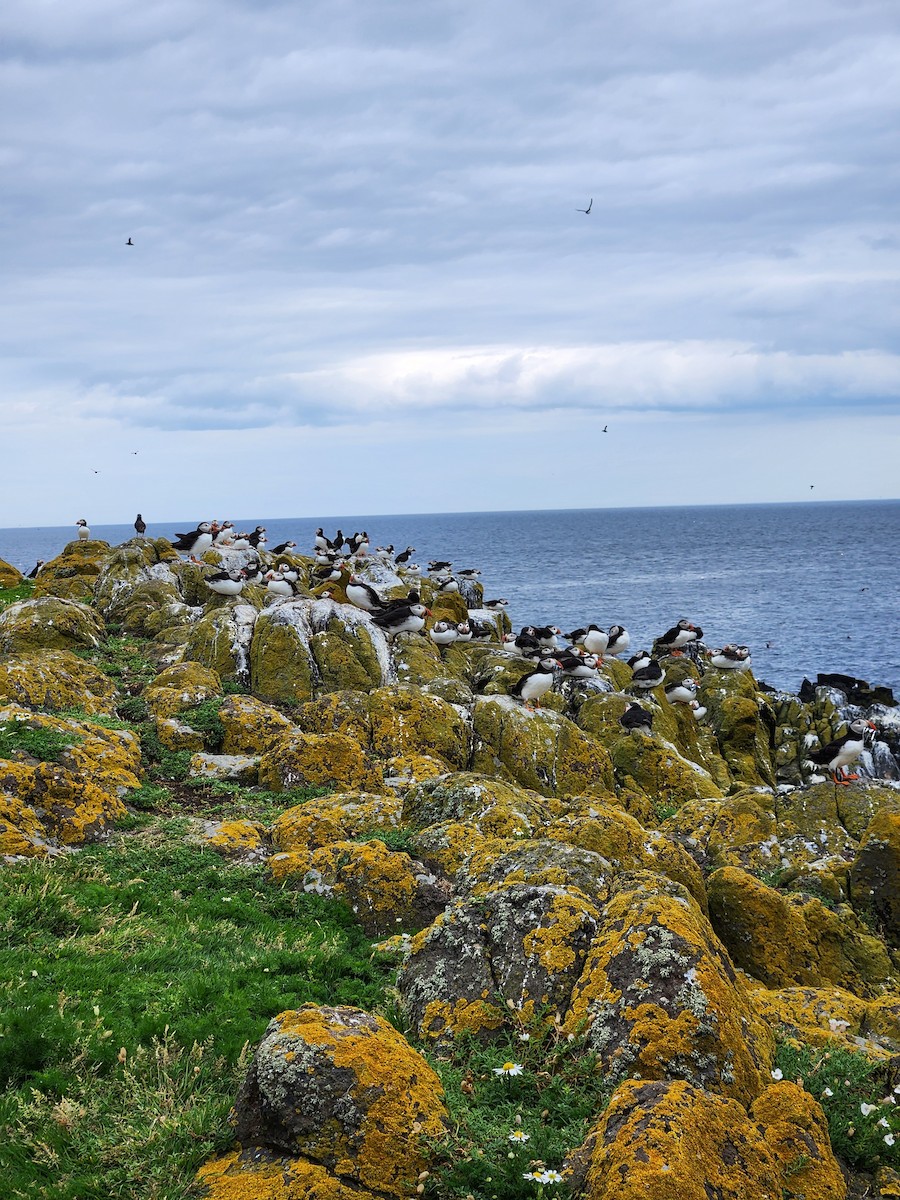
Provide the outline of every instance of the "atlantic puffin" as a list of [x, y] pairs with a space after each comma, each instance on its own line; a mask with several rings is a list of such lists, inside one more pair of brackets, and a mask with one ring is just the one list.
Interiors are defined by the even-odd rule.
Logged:
[[429, 637], [434, 643], [440, 647], [448, 646], [457, 640], [459, 635], [456, 625], [445, 621], [437, 621], [429, 632]]
[[481, 571], [476, 569], [462, 569], [457, 571], [457, 575], [466, 579], [473, 579], [481, 575]]
[[739, 646], [728, 644], [725, 646], [711, 651], [709, 661], [711, 666], [721, 669], [742, 670], [748, 669], [751, 665], [750, 652], [748, 646]]
[[134, 528], [138, 537], [143, 537], [146, 532], [147, 527], [142, 517], [141, 513], [138, 513], [134, 523]]
[[273, 548], [272, 552], [274, 555], [278, 555], [286, 553], [296, 548], [297, 543], [289, 540]]
[[220, 546], [228, 542], [235, 537], [233, 522], [225, 520], [220, 524], [213, 523], [211, 530], [214, 534], [213, 545]]
[[553, 687], [554, 675], [558, 665], [555, 660], [548, 658], [541, 658], [535, 669], [521, 678], [509, 688], [509, 694], [522, 700], [526, 707], [531, 711], [536, 704], [540, 708], [540, 698]]
[[264, 536], [266, 531], [265, 527], [258, 525], [251, 534], [248, 535], [248, 542], [251, 547], [256, 548], [266, 540]]
[[630, 647], [631, 642], [629, 632], [623, 627], [617, 624], [609, 627], [608, 634], [608, 643], [605, 654], [610, 657], [617, 657], [622, 654], [627, 653]]
[[278, 571], [271, 570], [266, 573], [265, 578], [267, 580], [266, 591], [279, 596], [293, 597], [295, 593], [294, 585], [288, 580]]
[[606, 653], [609, 642], [609, 637], [607, 633], [595, 624], [591, 624], [586, 627], [580, 628], [564, 635], [566, 639], [574, 643], [583, 645], [586, 650], [601, 657]]
[[321, 527], [316, 530], [314, 545], [316, 550], [328, 550], [332, 549], [331, 543], [329, 541], [324, 535], [323, 529]]
[[665, 689], [666, 700], [671, 704], [690, 704], [696, 699], [697, 683], [691, 676], [682, 680], [668, 684]]
[[457, 580], [452, 576], [444, 576], [437, 579], [438, 587], [439, 592], [448, 594], [459, 592], [459, 585]]
[[27, 579], [36, 579], [40, 571], [44, 564], [45, 560], [37, 560], [36, 564], [28, 574]]
[[636, 702], [631, 702], [618, 720], [627, 731], [640, 730], [645, 730], [649, 732], [652, 728], [653, 714]]
[[418, 603], [397, 605], [373, 616], [373, 623], [381, 627], [390, 638], [394, 637], [401, 633], [416, 633], [421, 632], [425, 625], [425, 617], [431, 613], [424, 604]]
[[195, 561], [197, 555], [209, 549], [213, 543], [213, 536], [210, 522], [201, 522], [196, 529], [188, 533], [176, 533], [176, 540], [172, 542], [173, 548], [179, 551], [188, 553], [191, 559]]
[[458, 636], [457, 641], [465, 643], [471, 641], [473, 637], [473, 631], [468, 621], [461, 621], [456, 624], [456, 627]]
[[597, 677], [598, 656], [591, 654], [579, 654], [572, 651], [564, 651], [558, 655], [557, 660], [565, 676], [576, 679], [592, 679]]
[[485, 600], [483, 603], [483, 608], [492, 611], [502, 610], [508, 607], [508, 600], [504, 598], [495, 598], [497, 599]]
[[81, 518], [76, 522], [76, 526], [79, 540], [89, 540], [91, 535], [90, 530], [85, 519]]
[[860, 777], [856, 773], [846, 774], [846, 768], [857, 761], [865, 747], [867, 733], [878, 729], [874, 723], [863, 718], [857, 718], [850, 723], [847, 733], [818, 750], [812, 752], [808, 757], [815, 763], [831, 770], [835, 784], [846, 785]]
[[651, 656], [648, 650], [641, 650], [627, 660], [627, 665], [631, 667], [633, 672], [640, 669], [650, 664]]
[[403, 565], [407, 563], [412, 555], [415, 551], [414, 547], [408, 545], [405, 550], [397, 554], [394, 560], [396, 565]]
[[363, 580], [354, 575], [349, 580], [346, 586], [346, 594], [350, 603], [370, 613], [382, 612], [385, 608], [384, 602], [374, 589]]
[[205, 583], [210, 590], [218, 594], [226, 596], [239, 596], [245, 584], [245, 574], [243, 570], [237, 571], [223, 570], [205, 577]]
[[674, 626], [661, 635], [656, 641], [658, 647], [676, 656], [680, 655], [684, 646], [691, 642], [698, 640], [702, 635], [702, 630], [683, 618]]
[[[526, 657], [538, 657], [541, 652], [541, 647], [532, 627], [525, 627], [518, 634], [511, 638], [513, 646], [519, 653]], [[505, 643], [511, 635], [508, 635], [504, 639]]]
[[657, 660], [651, 659], [648, 665], [637, 670], [633, 674], [631, 686], [643, 690], [650, 690], [664, 681], [665, 673]]
[[443, 573], [451, 570], [453, 564], [449, 561], [433, 560], [429, 562], [428, 567], [429, 573]]

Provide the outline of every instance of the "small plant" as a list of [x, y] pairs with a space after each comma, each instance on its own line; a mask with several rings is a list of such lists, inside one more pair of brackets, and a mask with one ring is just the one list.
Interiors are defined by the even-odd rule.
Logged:
[[25, 580], [14, 588], [0, 588], [0, 610], [11, 604], [30, 598], [34, 589], [33, 581]]
[[219, 716], [219, 711], [223, 702], [221, 698], [213, 698], [183, 712], [181, 716], [185, 723], [198, 732], [203, 734], [205, 748], [211, 753], [216, 753], [220, 751], [225, 737], [225, 728]]
[[134, 808], [143, 812], [153, 812], [167, 808], [171, 795], [170, 789], [160, 784], [147, 783], [127, 794], [127, 803]]
[[135, 695], [127, 697], [118, 704], [116, 710], [119, 716], [123, 721], [131, 723], [141, 723], [147, 720], [151, 714], [149, 708], [143, 697]]
[[406, 853], [414, 857], [416, 852], [413, 843], [414, 831], [408, 827], [372, 831], [361, 834], [355, 840], [363, 842], [377, 840], [382, 842], [388, 849]]
[[41, 727], [33, 728], [21, 721], [10, 721], [0, 726], [0, 759], [10, 759], [23, 754], [40, 761], [59, 762], [65, 750], [82, 740], [78, 735]]
[[250, 690], [248, 686], [235, 680], [222, 680], [222, 690], [224, 695], [246, 695], [250, 694]]

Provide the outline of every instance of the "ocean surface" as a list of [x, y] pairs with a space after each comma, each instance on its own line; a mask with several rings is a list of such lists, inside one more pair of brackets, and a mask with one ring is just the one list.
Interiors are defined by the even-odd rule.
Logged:
[[[412, 544], [424, 573], [429, 559], [450, 559], [457, 568], [480, 568], [487, 598], [506, 597], [514, 629], [526, 624], [556, 624], [566, 631], [586, 623], [626, 625], [635, 650], [646, 646], [683, 616], [702, 627], [707, 646], [738, 642], [751, 647], [754, 674], [773, 686], [797, 691], [804, 676], [814, 678], [817, 672], [840, 672], [900, 690], [900, 501], [867, 502], [685, 507], [274, 519], [259, 515], [232, 519], [239, 530], [265, 525], [270, 548], [290, 538], [308, 553], [319, 524], [329, 534], [367, 530], [372, 547], [393, 543], [397, 552]], [[28, 573], [38, 557], [49, 561], [75, 536], [74, 526], [59, 528], [0, 529], [0, 557]], [[194, 528], [202, 515], [148, 527], [148, 536], [168, 536]], [[92, 526], [92, 535], [117, 544], [134, 535], [131, 525]]]

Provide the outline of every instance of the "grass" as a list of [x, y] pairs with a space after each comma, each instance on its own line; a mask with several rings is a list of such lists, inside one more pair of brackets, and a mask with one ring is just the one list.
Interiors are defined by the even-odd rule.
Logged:
[[30, 728], [26, 723], [19, 721], [9, 721], [0, 725], [0, 759], [11, 759], [21, 754], [25, 754], [38, 761], [59, 762], [64, 751], [81, 740], [77, 734], [69, 734], [46, 728]]
[[307, 1001], [351, 1004], [376, 1011], [388, 1001], [388, 967], [372, 961], [371, 948], [348, 909], [341, 904], [269, 883], [262, 868], [230, 866], [209, 850], [182, 844], [184, 822], [172, 821], [65, 858], [6, 867], [0, 910], [0, 1079], [8, 1090], [0, 1103], [0, 1167], [6, 1197], [52, 1196], [64, 1200], [135, 1196], [166, 1200], [187, 1196], [196, 1167], [232, 1140], [226, 1118], [247, 1063], [247, 1046], [257, 1043], [272, 1015]]
[[34, 589], [34, 583], [30, 580], [25, 580], [14, 588], [0, 588], [0, 611], [7, 606], [16, 602], [30, 598]]
[[[450, 1133], [433, 1147], [438, 1159], [426, 1184], [426, 1194], [435, 1197], [472, 1197], [476, 1200], [521, 1200], [522, 1196], [542, 1194], [542, 1185], [522, 1177], [546, 1168], [559, 1171], [566, 1152], [580, 1145], [608, 1102], [611, 1090], [581, 1039], [567, 1040], [556, 1026], [535, 1023], [526, 1031], [510, 1032], [508, 1037], [485, 1047], [471, 1038], [460, 1038], [446, 1058], [431, 1059], [444, 1085], [450, 1118]], [[520, 1064], [521, 1074], [514, 1076], [495, 1073], [505, 1064]], [[528, 1041], [520, 1040], [521, 1032], [528, 1032]]]
[[[836, 1155], [851, 1167], [872, 1172], [883, 1164], [900, 1169], [900, 1094], [891, 1091], [896, 1082], [896, 1073], [888, 1064], [873, 1061], [863, 1054], [843, 1049], [828, 1050], [782, 1042], [777, 1048], [776, 1063], [784, 1078], [799, 1083], [819, 1101], [827, 1119], [832, 1147]], [[885, 1141], [886, 1137], [895, 1139], [893, 1145]]]
[[[107, 636], [98, 647], [74, 652], [79, 656], [89, 661], [111, 679], [126, 697], [139, 696], [143, 689], [158, 673], [158, 669], [145, 653], [145, 643], [135, 637], [110, 633], [114, 626], [107, 626]], [[122, 711], [120, 706], [119, 715], [130, 720]]]

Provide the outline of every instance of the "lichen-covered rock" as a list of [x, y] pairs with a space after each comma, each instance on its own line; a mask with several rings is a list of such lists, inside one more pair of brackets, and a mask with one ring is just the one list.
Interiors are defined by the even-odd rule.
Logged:
[[52, 596], [43, 596], [11, 604], [0, 612], [0, 652], [15, 654], [27, 654], [45, 649], [74, 650], [94, 649], [99, 645], [104, 633], [104, 625], [98, 614], [85, 604]]
[[728, 1200], [781, 1200], [787, 1192], [813, 1200], [844, 1200], [847, 1191], [829, 1144], [825, 1119], [817, 1102], [792, 1083], [768, 1088], [750, 1114], [736, 1101], [715, 1095], [684, 1082], [647, 1082], [628, 1080], [619, 1086], [602, 1118], [582, 1148], [571, 1156], [572, 1182], [583, 1190], [586, 1200]]
[[222, 690], [220, 678], [215, 672], [194, 662], [177, 663], [165, 669], [145, 688], [144, 698], [152, 712], [159, 718], [174, 717], [181, 713], [221, 694]]
[[34, 766], [0, 761], [0, 792], [20, 801], [36, 815], [49, 838], [64, 846], [76, 846], [100, 839], [107, 834], [115, 820], [125, 815], [126, 808], [119, 798], [60, 764], [42, 762]]
[[184, 602], [177, 576], [170, 565], [174, 553], [169, 543], [135, 539], [109, 552], [93, 590], [94, 603], [106, 620], [120, 623], [126, 632], [142, 636], [152, 636], [167, 624], [191, 619], [191, 611]]
[[190, 625], [184, 652], [185, 660], [194, 661], [212, 669], [221, 679], [246, 685], [250, 683], [250, 649], [258, 610], [251, 604], [229, 600], [207, 609], [199, 619]]
[[774, 713], [766, 698], [758, 692], [751, 672], [710, 669], [704, 675], [697, 697], [708, 710], [708, 720], [715, 731], [722, 755], [735, 779], [748, 784], [774, 786], [775, 772], [772, 756], [776, 723]]
[[460, 772], [441, 776], [420, 782], [405, 795], [403, 816], [406, 823], [416, 827], [424, 827], [448, 821], [463, 821], [474, 826], [486, 837], [528, 836], [546, 815], [549, 807], [545, 798], [534, 792], [486, 775]]
[[900, 947], [900, 812], [885, 810], [875, 816], [868, 827], [859, 848], [859, 853], [851, 868], [849, 878], [850, 897], [854, 908], [863, 913], [872, 913], [889, 943], [895, 947]]
[[274, 879], [299, 878], [305, 883], [314, 881], [319, 889], [342, 898], [351, 906], [366, 933], [372, 936], [382, 936], [399, 931], [415, 931], [430, 923], [446, 904], [450, 894], [450, 886], [404, 852], [391, 850], [381, 841], [375, 839], [365, 842], [343, 841], [331, 842], [315, 850], [280, 853], [273, 856], [268, 866]]
[[364, 834], [375, 834], [399, 829], [402, 819], [402, 803], [396, 796], [357, 792], [347, 792], [311, 800], [288, 809], [277, 818], [272, 827], [272, 840], [278, 850], [289, 852], [308, 851], [330, 843], [354, 838]]
[[412, 686], [376, 689], [370, 694], [368, 704], [372, 752], [381, 759], [411, 753], [418, 753], [436, 756], [455, 769], [465, 769], [469, 748], [469, 730], [466, 720], [452, 704]]
[[447, 669], [437, 646], [426, 637], [420, 634], [403, 634], [394, 639], [392, 645], [392, 653], [397, 676], [401, 683], [419, 686], [446, 675]]
[[109, 544], [101, 540], [89, 539], [84, 541], [76, 540], [69, 543], [57, 557], [45, 563], [35, 581], [35, 597], [53, 596], [71, 600], [88, 602], [92, 600], [98, 579], [112, 552]]
[[488, 1036], [504, 1024], [507, 1009], [515, 1010], [518, 1022], [529, 1022], [541, 1014], [566, 1011], [573, 983], [579, 978], [589, 946], [600, 925], [600, 910], [578, 891], [549, 886], [514, 885], [485, 894], [476, 904], [470, 899], [457, 902], [414, 940], [400, 974], [399, 985], [406, 1010], [421, 1037], [441, 1043], [465, 1032]]
[[544, 837], [578, 846], [598, 853], [617, 871], [644, 869], [657, 871], [683, 884], [705, 912], [706, 908], [706, 892], [701, 872], [687, 851], [658, 831], [646, 831], [638, 821], [621, 810], [598, 802], [589, 804], [583, 813], [570, 814], [550, 822], [540, 831]]
[[208, 822], [203, 832], [203, 839], [205, 843], [225, 857], [247, 862], [259, 861], [268, 854], [268, 839], [264, 828], [260, 823], [247, 819], [237, 819], [218, 822]]
[[192, 755], [189, 765], [189, 776], [194, 779], [202, 779], [208, 781], [226, 781], [239, 783], [244, 786], [252, 786], [257, 782], [258, 776], [259, 758], [255, 756], [204, 753], [199, 751]]
[[0, 589], [11, 589], [17, 587], [23, 582], [24, 578], [23, 574], [15, 567], [4, 560], [0, 559]]
[[311, 1160], [339, 1178], [389, 1196], [408, 1196], [414, 1192], [418, 1175], [426, 1167], [424, 1140], [442, 1135], [446, 1118], [440, 1081], [422, 1057], [384, 1019], [352, 1008], [305, 1005], [298, 1010], [281, 1013], [269, 1024], [235, 1104], [235, 1132], [243, 1147], [258, 1146]]
[[682, 1079], [698, 1087], [748, 1102], [760, 1093], [769, 1079], [774, 1049], [771, 1034], [760, 1021], [719, 940], [687, 890], [671, 881], [645, 874], [619, 880], [620, 890], [605, 907], [603, 926], [590, 951], [581, 977], [575, 986], [564, 1028], [576, 1034], [584, 1027], [589, 1045], [596, 1051], [601, 1065], [613, 1078]]
[[417, 857], [428, 865], [449, 877], [453, 877], [469, 857], [484, 846], [487, 839], [474, 824], [467, 822], [446, 821], [430, 825], [412, 835], [411, 844]]
[[704, 799], [686, 802], [659, 827], [668, 836], [682, 845], [705, 873], [727, 865], [739, 866], [746, 870], [759, 873], [771, 872], [781, 867], [781, 855], [774, 812], [769, 809], [775, 804], [773, 795], [747, 791], [722, 799]]
[[246, 1153], [236, 1150], [201, 1166], [197, 1174], [197, 1183], [202, 1189], [203, 1200], [378, 1200], [375, 1194], [356, 1183], [344, 1183], [319, 1164], [305, 1160], [250, 1151]]
[[467, 856], [457, 872], [456, 881], [460, 889], [477, 896], [505, 885], [524, 884], [535, 886], [552, 886], [578, 890], [594, 902], [602, 905], [608, 895], [610, 880], [614, 872], [610, 863], [596, 852], [548, 838], [540, 839], [491, 838], [484, 841]]
[[612, 766], [608, 752], [567, 718], [553, 711], [530, 712], [510, 696], [490, 696], [477, 700], [474, 715], [474, 745], [471, 765], [473, 770], [500, 776], [542, 793], [552, 795], [579, 795], [590, 788], [598, 787], [612, 793], [614, 789]]
[[140, 744], [136, 735], [129, 730], [110, 729], [87, 720], [51, 716], [14, 705], [0, 707], [0, 724], [15, 728], [26, 728], [35, 732], [45, 731], [61, 745], [56, 756], [62, 766], [84, 780], [88, 780], [114, 797], [121, 797], [128, 791], [139, 786]]
[[374, 763], [370, 763], [355, 740], [342, 734], [313, 735], [289, 730], [260, 759], [259, 779], [262, 786], [274, 791], [296, 788], [322, 787], [337, 790], [381, 790], [383, 777]]
[[673, 745], [655, 736], [634, 731], [615, 742], [611, 753], [617, 781], [627, 787], [634, 787], [650, 796], [656, 804], [676, 808], [688, 801], [697, 799], [720, 798], [723, 794], [709, 772], [699, 765], [684, 758]]
[[277, 709], [251, 696], [241, 695], [232, 695], [225, 698], [218, 711], [218, 716], [224, 728], [223, 753], [243, 755], [260, 755], [270, 749], [291, 726], [291, 722]]
[[[40, 857], [49, 853], [49, 847], [46, 840], [47, 832], [34, 809], [16, 797], [7, 793], [0, 782], [0, 856]], [[4, 767], [0, 763], [0, 777]]]
[[112, 714], [118, 696], [116, 687], [108, 677], [90, 663], [69, 651], [45, 649], [27, 654], [5, 656], [0, 662], [0, 703], [11, 702], [28, 707], [52, 711], [77, 708], [89, 714]]
[[796, 986], [771, 990], [747, 976], [747, 986], [754, 1006], [762, 1019], [783, 1038], [790, 1038], [803, 1045], [854, 1050], [877, 1060], [893, 1057], [900, 1048], [900, 1031], [895, 1016], [900, 1000], [896, 995], [866, 1000], [838, 987], [806, 987]]
[[779, 846], [784, 867], [802, 870], [813, 864], [825, 863], [832, 866], [848, 863], [855, 857], [857, 843], [844, 826], [839, 813], [835, 787], [831, 782], [779, 793], [776, 800]]
[[830, 910], [817, 898], [799, 894], [783, 894], [740, 869], [726, 866], [713, 873], [707, 881], [711, 922], [729, 950], [734, 963], [770, 987], [833, 984], [861, 995], [875, 995], [892, 977], [892, 965], [884, 945], [866, 929], [846, 904]]

